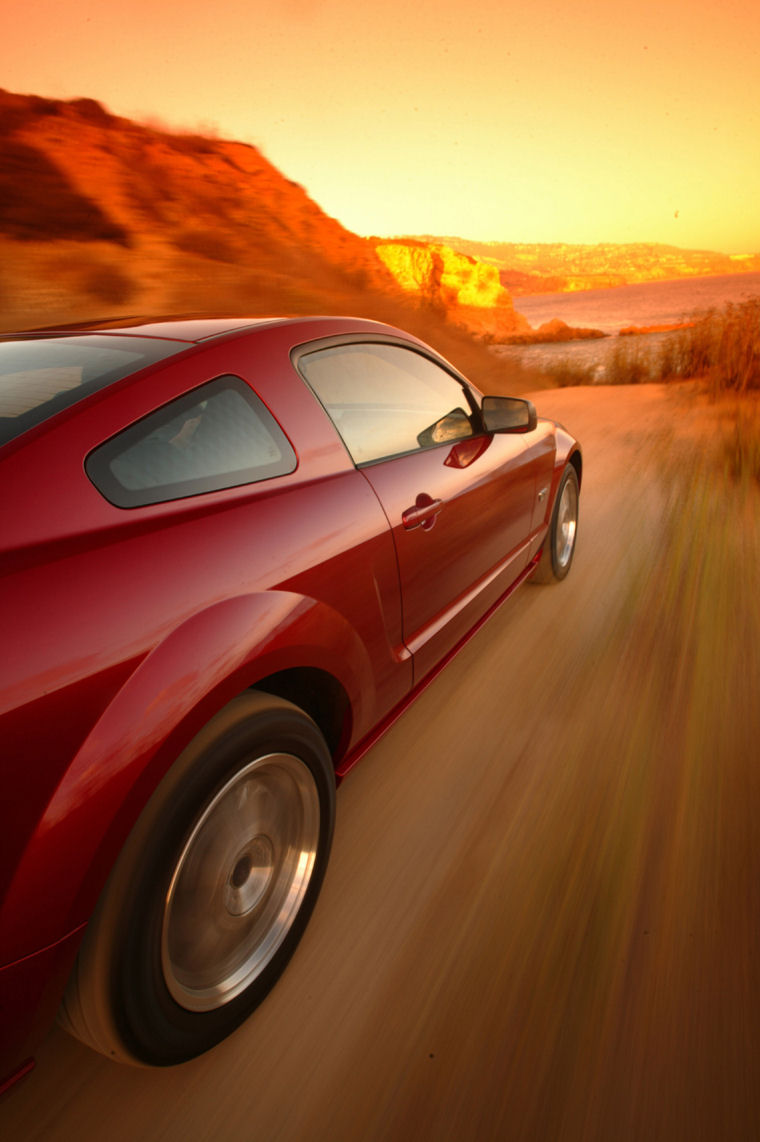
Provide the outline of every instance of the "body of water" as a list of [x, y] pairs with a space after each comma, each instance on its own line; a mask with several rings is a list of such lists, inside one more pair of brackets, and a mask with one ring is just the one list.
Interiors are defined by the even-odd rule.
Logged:
[[653, 282], [604, 289], [519, 297], [514, 300], [514, 306], [534, 328], [556, 317], [573, 326], [595, 328], [607, 333], [616, 333], [622, 328], [632, 325], [642, 326], [677, 322], [695, 312], [760, 295], [760, 273], [753, 273]]
[[[560, 359], [568, 359], [582, 366], [597, 366], [602, 374], [606, 360], [619, 342], [616, 336], [620, 329], [630, 326], [647, 326], [680, 322], [694, 314], [714, 307], [719, 308], [730, 302], [741, 302], [760, 295], [760, 272], [653, 282], [605, 289], [518, 297], [514, 301], [515, 309], [526, 317], [532, 327], [536, 328], [545, 322], [558, 318], [571, 326], [594, 328], [611, 335], [599, 340], [543, 344], [528, 346], [496, 346], [493, 351], [510, 358], [519, 358], [525, 365], [546, 368]], [[669, 334], [658, 333], [637, 337], [635, 341], [643, 347], [656, 348]]]

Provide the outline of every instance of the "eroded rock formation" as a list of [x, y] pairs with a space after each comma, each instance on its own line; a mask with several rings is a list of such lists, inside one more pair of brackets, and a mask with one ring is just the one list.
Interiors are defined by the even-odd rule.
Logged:
[[527, 320], [514, 310], [511, 295], [500, 283], [498, 268], [474, 257], [456, 252], [449, 246], [412, 242], [381, 242], [376, 245], [377, 254], [402, 288], [435, 308], [444, 312], [449, 320], [480, 336], [498, 340], [529, 328]]

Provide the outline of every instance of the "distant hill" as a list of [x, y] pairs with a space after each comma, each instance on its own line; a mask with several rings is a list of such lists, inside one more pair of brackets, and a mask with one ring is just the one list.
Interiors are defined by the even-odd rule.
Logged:
[[457, 237], [423, 235], [412, 239], [433, 245], [443, 243], [460, 252], [489, 262], [498, 269], [502, 285], [514, 295], [519, 295], [601, 288], [659, 280], [671, 280], [694, 276], [707, 276], [760, 271], [760, 254], [730, 255], [712, 251], [683, 249], [673, 246], [652, 243], [577, 245], [558, 243], [547, 244], [479, 242]]
[[0, 91], [0, 330], [30, 328], [108, 316], [198, 313], [249, 314], [347, 313], [392, 322], [428, 340], [483, 387], [513, 391], [520, 387], [482, 345], [447, 319], [446, 307], [404, 292], [368, 241], [347, 230], [312, 201], [302, 187], [285, 177], [253, 146], [140, 124], [112, 114], [91, 98], [63, 101]]

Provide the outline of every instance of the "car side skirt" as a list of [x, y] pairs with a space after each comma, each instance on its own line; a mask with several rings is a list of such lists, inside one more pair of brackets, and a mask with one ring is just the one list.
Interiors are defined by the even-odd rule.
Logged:
[[542, 549], [539, 549], [522, 572], [507, 589], [448, 653], [406, 696], [383, 720], [377, 727], [351, 750], [336, 768], [336, 778], [340, 782], [350, 771], [399, 719], [420, 695], [426, 689], [512, 595], [520, 585], [532, 575], [540, 559]]

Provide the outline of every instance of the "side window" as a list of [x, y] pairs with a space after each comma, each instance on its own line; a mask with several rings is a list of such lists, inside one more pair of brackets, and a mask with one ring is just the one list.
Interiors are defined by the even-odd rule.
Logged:
[[260, 481], [294, 471], [297, 461], [292, 448], [267, 408], [241, 379], [225, 375], [155, 411], [94, 450], [87, 458], [85, 466], [88, 477], [107, 499], [120, 508], [141, 506]]
[[355, 463], [359, 465], [462, 439], [475, 434], [474, 410], [463, 385], [447, 372], [422, 354], [399, 346], [375, 343], [357, 343], [332, 347], [306, 354], [299, 359], [298, 368], [329, 415]]

